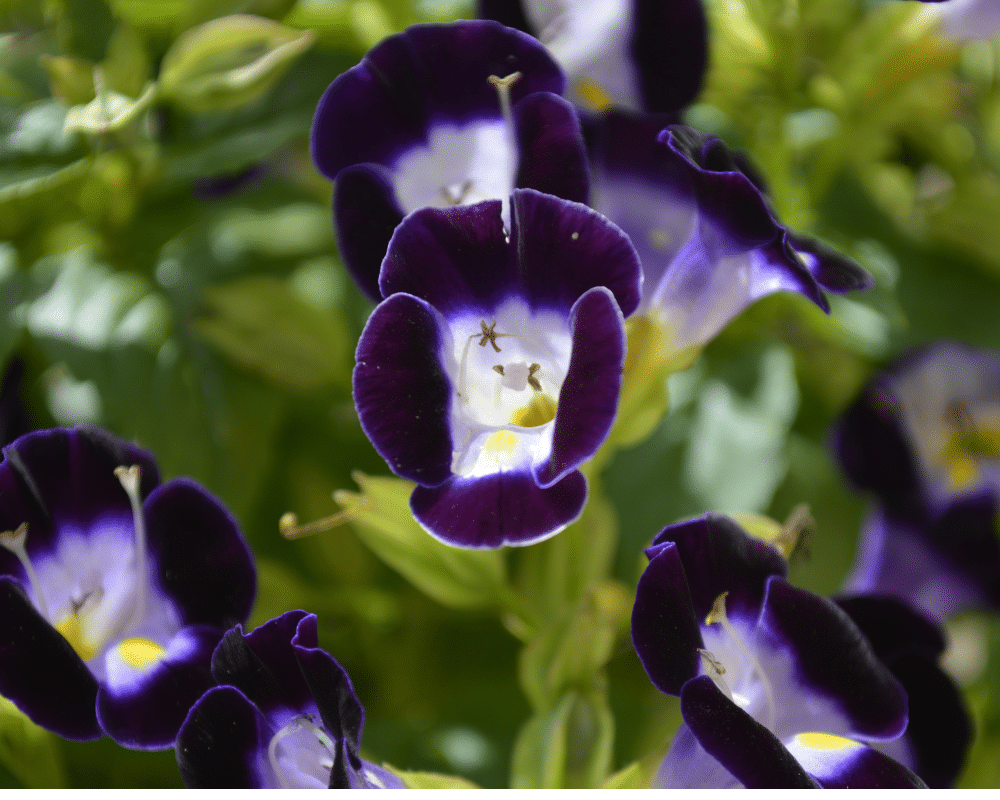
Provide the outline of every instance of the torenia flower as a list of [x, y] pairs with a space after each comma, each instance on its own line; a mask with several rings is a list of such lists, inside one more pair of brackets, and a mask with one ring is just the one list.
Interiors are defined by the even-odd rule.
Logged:
[[850, 260], [817, 241], [791, 232], [776, 219], [754, 173], [717, 138], [683, 125], [672, 125], [661, 131], [657, 121], [613, 112], [592, 125], [592, 146], [594, 206], [628, 233], [639, 255], [646, 279], [639, 313], [649, 315], [666, 330], [668, 351], [676, 353], [703, 345], [756, 299], [780, 291], [799, 292], [825, 310], [830, 310], [822, 290], [843, 292], [870, 287], [870, 276]]
[[416, 519], [436, 537], [449, 544], [477, 549], [531, 543], [555, 534], [579, 515], [586, 499], [586, 481], [577, 468], [594, 454], [608, 433], [616, 412], [625, 352], [624, 319], [639, 303], [641, 275], [633, 247], [619, 229], [585, 206], [529, 190], [513, 192], [510, 236], [504, 229], [499, 201], [446, 210], [425, 209], [408, 216], [394, 234], [379, 281], [386, 299], [375, 309], [359, 341], [353, 393], [363, 429], [396, 474], [418, 482], [409, 502]]
[[514, 187], [527, 187], [584, 203], [588, 197], [588, 169], [580, 125], [572, 106], [559, 96], [565, 85], [564, 75], [545, 49], [528, 35], [484, 19], [443, 25], [416, 25], [379, 43], [359, 64], [336, 78], [318, 104], [311, 135], [312, 157], [321, 172], [335, 181], [333, 204], [340, 255], [360, 287], [374, 300], [381, 300], [378, 283], [379, 270], [393, 231], [405, 215], [421, 208], [461, 206], [496, 198], [506, 203]]
[[107, 734], [124, 746], [140, 749], [169, 748], [191, 704], [212, 684], [208, 660], [226, 628], [248, 616], [255, 592], [255, 573], [250, 554], [233, 518], [216, 499], [190, 480], [176, 478], [160, 486], [157, 467], [148, 453], [95, 428], [45, 430], [27, 434], [5, 448], [0, 474], [0, 596], [0, 692], [38, 724], [69, 739], [84, 740]]
[[663, 692], [680, 696], [684, 722], [656, 778], [665, 787], [710, 788], [745, 786], [749, 788], [858, 787], [906, 787], [923, 785], [911, 771], [864, 743], [897, 739], [907, 726], [907, 699], [904, 690], [848, 616], [832, 602], [790, 585], [785, 579], [787, 563], [771, 545], [751, 538], [728, 517], [712, 515], [667, 527], [646, 552], [651, 561], [639, 581], [632, 619], [632, 639], [650, 680]]
[[662, 113], [676, 112], [694, 100], [700, 90], [707, 62], [707, 25], [701, 0], [479, 0], [479, 15], [531, 33], [544, 43], [567, 74], [569, 83], [568, 97], [585, 110], [604, 111], [613, 106], [635, 111]]
[[192, 708], [177, 737], [176, 756], [184, 782], [191, 788], [404, 788], [398, 778], [380, 767], [360, 759], [358, 751], [365, 715], [346, 673], [332, 657], [318, 647], [316, 616], [302, 611], [290, 611], [245, 635], [239, 626], [227, 633], [212, 656], [212, 670], [220, 685], [209, 690]]
[[834, 432], [834, 449], [846, 474], [858, 488], [872, 492], [879, 503], [863, 530], [857, 561], [845, 588], [852, 593], [877, 592], [902, 596], [939, 620], [962, 606], [977, 605], [1000, 608], [1000, 542], [997, 538], [996, 522], [1000, 493], [1000, 354], [944, 341], [912, 354], [876, 377], [843, 416]]

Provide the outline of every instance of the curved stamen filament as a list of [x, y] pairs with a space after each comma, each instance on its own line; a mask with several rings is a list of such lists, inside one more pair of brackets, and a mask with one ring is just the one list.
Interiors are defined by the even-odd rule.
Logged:
[[46, 602], [41, 589], [40, 583], [31, 563], [26, 550], [26, 539], [28, 526], [25, 521], [16, 530], [0, 533], [0, 544], [16, 556], [24, 569], [35, 596], [38, 610], [46, 620], [50, 619]]
[[719, 624], [730, 637], [742, 657], [746, 659], [758, 676], [764, 689], [767, 703], [767, 719], [766, 726], [770, 731], [774, 732], [776, 724], [776, 705], [772, 686], [762, 666], [736, 629], [731, 624], [726, 613], [725, 599], [729, 592], [724, 592], [716, 599], [712, 609], [706, 618], [706, 625]]
[[488, 81], [496, 88], [504, 120], [512, 137], [512, 142], [515, 135], [515, 127], [512, 112], [510, 96], [510, 89], [522, 76], [521, 72], [517, 71], [502, 78], [495, 75], [489, 76]]
[[285, 789], [293, 788], [279, 764], [277, 754], [277, 749], [282, 740], [300, 730], [304, 730], [312, 734], [329, 753], [331, 760], [324, 759], [319, 762], [321, 767], [329, 772], [332, 768], [335, 755], [335, 744], [324, 730], [313, 723], [311, 714], [304, 714], [294, 718], [271, 738], [268, 747], [268, 758], [271, 766], [281, 785]]
[[147, 598], [149, 578], [147, 565], [146, 548], [146, 534], [140, 489], [141, 471], [139, 465], [133, 465], [128, 467], [120, 466], [114, 469], [115, 474], [129, 498], [133, 516], [134, 534], [135, 538], [134, 545], [133, 559], [134, 567], [139, 579], [139, 590], [137, 600], [136, 617], [140, 618], [144, 616], [147, 605]]

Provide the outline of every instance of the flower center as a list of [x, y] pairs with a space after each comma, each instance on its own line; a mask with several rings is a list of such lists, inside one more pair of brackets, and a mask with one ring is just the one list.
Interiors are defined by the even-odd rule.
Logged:
[[[711, 652], [699, 649], [704, 673], [710, 676], [717, 687], [729, 698], [740, 707], [746, 709], [753, 704], [754, 698], [748, 690], [759, 684], [763, 691], [766, 705], [764, 725], [774, 733], [777, 720], [777, 709], [773, 688], [766, 672], [750, 647], [728, 618], [725, 602], [728, 592], [724, 592], [717, 598], [705, 621], [708, 626], [720, 626], [723, 635], [719, 652], [725, 647], [726, 652], [718, 658]], [[731, 682], [722, 676], [731, 674]]]
[[972, 488], [980, 479], [980, 459], [1000, 460], [1000, 423], [988, 424], [975, 419], [966, 407], [954, 404], [946, 413], [946, 421], [951, 431], [951, 435], [946, 441], [940, 453], [952, 490], [957, 492]]
[[272, 737], [268, 746], [268, 760], [282, 788], [315, 788], [314, 781], [324, 787], [328, 786], [336, 755], [336, 746], [325, 730], [314, 723], [314, 716], [308, 713], [296, 716]]
[[541, 463], [548, 454], [551, 426], [557, 411], [559, 395], [569, 361], [572, 342], [565, 319], [555, 312], [532, 312], [520, 300], [508, 302], [489, 318], [465, 317], [452, 323], [454, 349], [453, 358], [446, 357], [455, 391], [451, 416], [454, 447], [452, 471], [461, 476], [476, 476], [523, 468], [530, 463]]
[[[145, 528], [139, 489], [140, 471], [138, 466], [116, 468], [115, 473], [129, 497], [133, 520], [133, 540], [131, 549], [123, 554], [120, 540], [96, 530], [85, 536], [73, 531], [61, 531], [56, 556], [40, 562], [41, 579], [29, 558], [26, 546], [28, 526], [25, 522], [14, 531], [0, 534], [0, 544], [17, 556], [25, 572], [36, 609], [70, 644], [83, 661], [94, 659], [111, 640], [121, 637], [146, 615], [148, 604], [148, 575]], [[135, 666], [145, 666], [160, 658], [166, 650], [148, 639], [128, 639], [119, 644], [119, 654], [125, 662]]]

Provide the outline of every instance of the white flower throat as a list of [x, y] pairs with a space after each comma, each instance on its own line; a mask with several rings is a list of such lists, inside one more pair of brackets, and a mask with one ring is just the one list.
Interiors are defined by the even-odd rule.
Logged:
[[498, 309], [496, 316], [488, 319], [465, 317], [452, 326], [453, 342], [452, 381], [455, 391], [451, 417], [454, 445], [452, 471], [459, 475], [472, 476], [492, 473], [539, 463], [546, 458], [551, 445], [551, 430], [568, 364], [571, 345], [568, 327], [562, 316], [552, 312], [531, 313], [522, 301], [512, 301]]

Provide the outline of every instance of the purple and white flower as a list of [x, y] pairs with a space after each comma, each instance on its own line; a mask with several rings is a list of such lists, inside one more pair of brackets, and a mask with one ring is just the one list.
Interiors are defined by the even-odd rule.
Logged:
[[250, 553], [234, 519], [214, 497], [190, 480], [176, 478], [160, 486], [156, 464], [148, 453], [97, 428], [45, 430], [27, 434], [5, 448], [0, 474], [0, 596], [0, 691], [38, 724], [69, 739], [86, 740], [106, 734], [124, 746], [139, 749], [169, 748], [191, 704], [213, 683], [209, 670], [209, 657], [225, 630], [248, 616], [254, 598], [256, 577]]
[[718, 333], [734, 317], [759, 298], [780, 291], [798, 292], [828, 312], [824, 289], [838, 293], [868, 288], [872, 280], [858, 265], [819, 241], [791, 232], [778, 221], [770, 207], [758, 176], [717, 138], [678, 124], [662, 130], [656, 120], [612, 112], [590, 126], [594, 207], [628, 233], [642, 261], [645, 280], [640, 313], [648, 314], [664, 327], [670, 353], [701, 346]]
[[380, 287], [386, 299], [375, 309], [359, 341], [354, 374], [354, 398], [363, 429], [395, 474], [417, 482], [410, 507], [420, 524], [445, 543], [476, 549], [531, 543], [555, 534], [579, 515], [586, 499], [586, 480], [577, 468], [594, 454], [608, 434], [616, 412], [625, 354], [624, 319], [640, 302], [641, 273], [634, 249], [621, 231], [588, 207], [526, 189], [513, 192], [509, 236], [505, 229], [499, 200], [446, 210], [425, 209], [408, 216], [395, 232], [381, 272]]
[[851, 593], [885, 593], [902, 597], [938, 620], [965, 606], [1000, 608], [1000, 541], [997, 536], [997, 514], [1000, 503], [1000, 354], [944, 341], [911, 354], [874, 378], [837, 424], [833, 437], [835, 453], [851, 481], [859, 488], [875, 495], [878, 505], [865, 524], [854, 569], [844, 588]]
[[176, 754], [182, 776], [188, 788], [405, 788], [399, 779], [387, 770], [361, 759], [358, 753], [365, 714], [344, 669], [328, 654], [318, 647], [316, 616], [302, 611], [290, 611], [244, 635], [240, 625], [227, 633], [212, 656], [212, 672], [220, 684], [206, 692], [191, 709], [177, 737]]
[[745, 786], [749, 788], [862, 787], [906, 787], [923, 785], [911, 771], [864, 743], [896, 740], [907, 727], [907, 699], [905, 691], [845, 612], [830, 601], [794, 587], [786, 581], [787, 563], [773, 546], [752, 538], [728, 517], [711, 515], [667, 527], [646, 551], [650, 562], [639, 582], [632, 618], [632, 641], [649, 677], [662, 692], [680, 696], [684, 722], [656, 777], [659, 787], [714, 788]]
[[604, 112], [612, 107], [662, 114], [673, 114], [692, 102], [700, 91], [707, 63], [707, 24], [701, 0], [479, 0], [479, 15], [532, 34], [546, 45], [569, 78], [567, 96], [584, 110]]
[[498, 198], [505, 206], [514, 187], [527, 187], [585, 203], [588, 197], [588, 171], [580, 124], [572, 106], [559, 95], [565, 87], [564, 74], [542, 46], [530, 36], [486, 19], [442, 25], [416, 25], [381, 42], [356, 66], [340, 75], [325, 92], [318, 106], [311, 134], [312, 156], [319, 170], [334, 181], [334, 220], [342, 258], [361, 288], [374, 300], [381, 300], [377, 277], [391, 234], [404, 216], [420, 208], [461, 206]]

